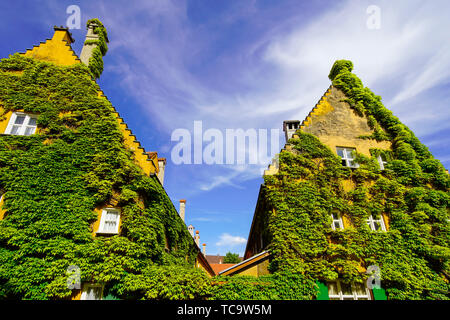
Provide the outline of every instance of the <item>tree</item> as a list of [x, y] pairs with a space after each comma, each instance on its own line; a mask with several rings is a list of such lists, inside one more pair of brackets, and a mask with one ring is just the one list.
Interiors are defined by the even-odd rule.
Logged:
[[241, 262], [240, 257], [239, 259], [239, 254], [235, 253], [227, 252], [224, 258], [224, 263], [231, 263], [235, 264]]

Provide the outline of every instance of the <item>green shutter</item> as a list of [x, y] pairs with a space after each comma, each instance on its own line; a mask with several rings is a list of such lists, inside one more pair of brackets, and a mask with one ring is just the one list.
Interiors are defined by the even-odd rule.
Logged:
[[373, 288], [373, 292], [374, 300], [387, 300], [387, 297], [384, 289], [380, 288]]
[[316, 281], [316, 285], [317, 284], [319, 288], [319, 292], [316, 299], [319, 300], [329, 300], [328, 289], [328, 287], [324, 284], [318, 281]]

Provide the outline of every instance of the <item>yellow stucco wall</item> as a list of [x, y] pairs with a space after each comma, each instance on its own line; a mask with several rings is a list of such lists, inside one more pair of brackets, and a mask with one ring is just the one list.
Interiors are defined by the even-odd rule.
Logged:
[[[7, 127], [12, 114], [11, 110], [4, 115], [4, 116], [0, 118], [0, 133], [3, 134], [5, 133]], [[4, 111], [4, 110], [0, 105], [0, 113], [1, 115]]]
[[6, 211], [3, 208], [4, 200], [3, 198], [5, 197], [1, 197], [0, 202], [0, 219], [1, 221], [4, 217], [4, 215]]
[[82, 62], [78, 58], [74, 53], [70, 46], [71, 42], [70, 37], [67, 31], [63, 30], [56, 30], [52, 38], [39, 45], [27, 50], [24, 54], [25, 56], [37, 59], [54, 63], [60, 65], [67, 66]]

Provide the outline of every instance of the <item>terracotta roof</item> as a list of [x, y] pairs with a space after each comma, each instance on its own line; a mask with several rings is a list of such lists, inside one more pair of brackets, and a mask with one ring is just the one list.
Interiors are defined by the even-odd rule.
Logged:
[[[225, 256], [223, 256], [216, 254], [218, 255], [206, 255], [206, 257], [207, 261], [211, 264], [223, 264], [223, 263]], [[239, 257], [240, 261], [243, 261], [243, 257]]]
[[210, 263], [211, 268], [213, 269], [216, 275], [220, 272], [231, 267], [235, 265], [236, 264], [225, 264], [221, 263], [213, 264]]

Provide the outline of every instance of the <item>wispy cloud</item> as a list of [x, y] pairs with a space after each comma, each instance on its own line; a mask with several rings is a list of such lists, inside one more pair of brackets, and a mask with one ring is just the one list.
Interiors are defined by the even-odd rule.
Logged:
[[[286, 18], [270, 23], [266, 14], [255, 1], [240, 5], [240, 9], [216, 13], [203, 24], [195, 22], [190, 15], [188, 3], [180, 1], [137, 1], [129, 6], [108, 2], [94, 8], [102, 11], [111, 36], [110, 53], [114, 62], [105, 67], [120, 76], [124, 90], [132, 93], [146, 115], [151, 118], [160, 131], [168, 133], [177, 128], [187, 128], [196, 120], [202, 120], [206, 126], [214, 128], [280, 128], [284, 119], [303, 119], [330, 84], [327, 75], [334, 61], [343, 58], [353, 60], [356, 72], [374, 92], [382, 95], [386, 106], [420, 134], [429, 134], [439, 129], [448, 128], [448, 106], [432, 96], [431, 89], [450, 81], [450, 49], [447, 35], [450, 25], [446, 12], [450, 5], [447, 1], [376, 1], [381, 10], [381, 29], [372, 31], [366, 27], [367, 8], [374, 1], [344, 1], [317, 11], [313, 19], [293, 7], [279, 15]], [[200, 191], [208, 191], [224, 185], [239, 188], [239, 183], [260, 175], [262, 166], [250, 172], [230, 166], [215, 168], [210, 166], [206, 175], [197, 174], [194, 178]], [[264, 22], [265, 28], [253, 28], [254, 32], [243, 38], [224, 39], [207, 28], [236, 27], [245, 20], [247, 26], [256, 26]], [[163, 145], [166, 150], [170, 149], [170, 141]]]
[[216, 246], [221, 247], [228, 247], [232, 248], [237, 246], [240, 245], [245, 244], [247, 240], [245, 238], [238, 236], [233, 236], [227, 233], [224, 233], [220, 235], [219, 240], [216, 244]]

